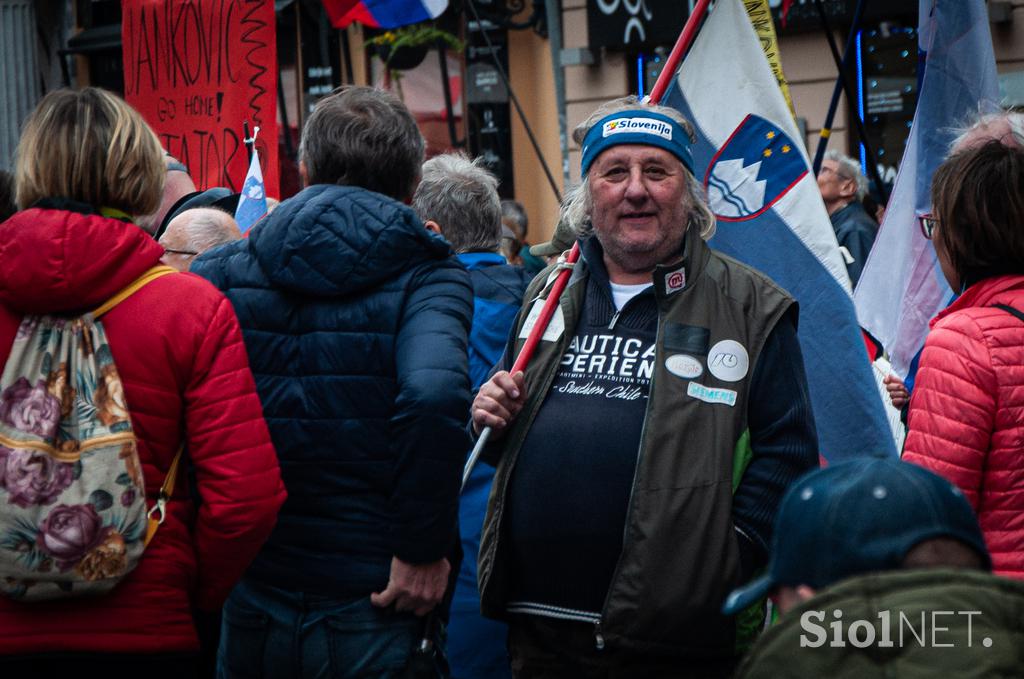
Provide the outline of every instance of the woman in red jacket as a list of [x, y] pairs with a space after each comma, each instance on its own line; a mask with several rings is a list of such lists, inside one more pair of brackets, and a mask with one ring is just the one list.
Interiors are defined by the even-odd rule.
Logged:
[[996, 574], [1024, 579], [1024, 150], [994, 142], [954, 155], [936, 171], [931, 189], [934, 214], [920, 218], [926, 237], [932, 238], [943, 274], [959, 297], [932, 321], [911, 401], [904, 458], [941, 474], [961, 488], [978, 515]]
[[[216, 611], [270, 532], [285, 494], [233, 309], [223, 295], [198, 276], [175, 273], [159, 277], [124, 300], [101, 318], [121, 381], [142, 468], [148, 507], [152, 507], [177, 451], [185, 443], [186, 457], [194, 469], [200, 502], [197, 510], [181, 475], [167, 507], [166, 517], [137, 565], [112, 591], [99, 597], [26, 602], [0, 596], [0, 676], [58, 676], [57, 672], [94, 675], [105, 670], [138, 670], [145, 676], [194, 676], [199, 647], [192, 613]], [[101, 305], [157, 264], [164, 250], [130, 219], [154, 211], [160, 201], [165, 170], [159, 141], [137, 112], [115, 96], [95, 88], [78, 91], [63, 90], [47, 94], [27, 120], [17, 153], [15, 176], [18, 212], [0, 226], [0, 367], [5, 364], [24, 315], [80, 315]], [[1, 468], [0, 477], [7, 486], [38, 470]], [[0, 461], [8, 468], [17, 456], [7, 454]]]

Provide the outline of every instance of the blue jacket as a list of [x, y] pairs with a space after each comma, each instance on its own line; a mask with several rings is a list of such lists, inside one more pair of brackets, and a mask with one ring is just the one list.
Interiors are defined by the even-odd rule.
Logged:
[[360, 597], [386, 587], [392, 555], [411, 563], [429, 563], [449, 554], [455, 545], [460, 471], [469, 442], [464, 425], [470, 401], [466, 339], [473, 313], [470, 278], [443, 239], [428, 232], [411, 209], [387, 197], [360, 188], [318, 184], [285, 201], [245, 239], [214, 249], [193, 263], [192, 271], [210, 280], [229, 297], [238, 315], [256, 383], [289, 494], [274, 531], [246, 576], [278, 587], [338, 597]]
[[477, 389], [489, 376], [493, 368], [500, 360], [508, 339], [508, 334], [522, 303], [522, 297], [532, 277], [523, 268], [506, 264], [504, 257], [496, 253], [473, 252], [461, 254], [457, 256], [470, 273], [474, 297], [473, 321], [469, 342], [469, 366], [472, 389]]
[[830, 217], [839, 245], [845, 248], [853, 261], [846, 264], [852, 287], [856, 286], [877, 234], [878, 226], [875, 222], [865, 211], [862, 204], [858, 201], [853, 201], [834, 213]]
[[[506, 647], [507, 628], [504, 624], [481, 616], [477, 581], [476, 564], [487, 501], [495, 468], [480, 460], [462, 491], [459, 516], [463, 558], [451, 606], [447, 652], [453, 679], [465, 679], [510, 677]], [[523, 268], [509, 265], [501, 255], [494, 253], [464, 253], [457, 256], [469, 271], [474, 291], [474, 316], [470, 336], [469, 359], [471, 382], [475, 390], [484, 382], [501, 359], [511, 329], [522, 303], [522, 299], [531, 277]]]

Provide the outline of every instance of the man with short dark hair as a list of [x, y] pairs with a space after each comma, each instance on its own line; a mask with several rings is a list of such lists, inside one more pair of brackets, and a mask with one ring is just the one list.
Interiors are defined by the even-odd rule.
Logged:
[[[733, 592], [724, 604], [726, 614], [735, 614], [770, 592], [783, 617], [761, 637], [738, 671], [737, 677], [774, 679], [778, 677], [903, 677], [970, 676], [1016, 676], [1020, 670], [1019, 640], [1024, 630], [1024, 584], [989, 575], [991, 560], [977, 520], [965, 497], [957, 488], [934, 473], [899, 460], [866, 457], [812, 472], [794, 483], [781, 504], [774, 529], [770, 563], [765, 574]], [[929, 639], [928, 645], [914, 642], [904, 625], [907, 620], [916, 635]], [[844, 630], [833, 644], [836, 620]]]
[[[467, 336], [472, 315], [470, 278], [443, 239], [429, 232], [406, 203], [414, 195], [425, 144], [408, 109], [391, 93], [366, 87], [346, 87], [320, 101], [305, 123], [300, 146], [300, 172], [309, 187], [283, 202], [244, 239], [200, 256], [191, 268], [226, 292], [238, 314], [262, 404], [292, 501], [283, 507], [274, 533], [226, 604], [219, 662], [220, 676], [392, 676], [404, 668], [424, 631], [420, 620], [442, 600], [458, 538], [456, 527], [461, 466], [469, 443], [464, 424], [470, 397], [467, 364]], [[253, 636], [253, 619], [261, 620], [258, 642]]]

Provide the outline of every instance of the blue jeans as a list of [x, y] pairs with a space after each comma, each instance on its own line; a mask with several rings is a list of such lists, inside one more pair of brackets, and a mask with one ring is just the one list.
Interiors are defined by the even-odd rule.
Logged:
[[320, 678], [388, 678], [401, 676], [422, 633], [422, 621], [411, 614], [373, 607], [368, 597], [352, 600], [337, 600], [319, 596], [291, 592], [243, 580], [235, 587], [224, 606], [221, 636], [217, 662], [218, 679], [248, 679], [285, 677]]

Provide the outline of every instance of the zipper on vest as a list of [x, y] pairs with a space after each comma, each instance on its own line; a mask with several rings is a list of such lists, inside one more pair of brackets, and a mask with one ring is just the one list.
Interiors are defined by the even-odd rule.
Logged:
[[[601, 617], [595, 625], [595, 640], [598, 651], [604, 649], [604, 638], [600, 631], [601, 621], [606, 619], [609, 602], [616, 580], [618, 579], [627, 545], [627, 537], [633, 510], [633, 501], [637, 482], [642, 462], [643, 445], [647, 427], [651, 405], [651, 400], [655, 393], [655, 379], [657, 371], [652, 372], [648, 395], [648, 399], [638, 445], [636, 465], [628, 501], [626, 518], [623, 529], [623, 539], [622, 548], [611, 579], [601, 612]], [[656, 325], [655, 341], [656, 355], [660, 332], [661, 320], [659, 312]], [[614, 323], [618, 315], [618, 311], [612, 321]]]

